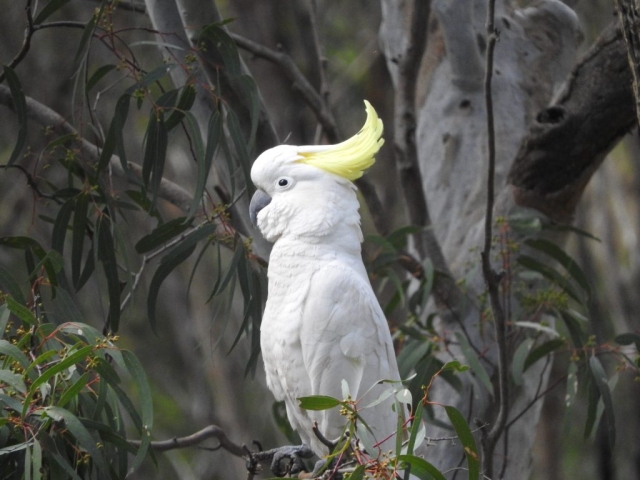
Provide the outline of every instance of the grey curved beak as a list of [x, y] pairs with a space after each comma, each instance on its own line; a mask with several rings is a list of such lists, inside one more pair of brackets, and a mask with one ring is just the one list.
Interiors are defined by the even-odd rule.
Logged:
[[258, 189], [254, 194], [251, 200], [249, 209], [250, 211], [250, 218], [253, 225], [257, 227], [257, 216], [260, 211], [268, 205], [269, 205], [272, 199], [270, 196], [263, 191]]

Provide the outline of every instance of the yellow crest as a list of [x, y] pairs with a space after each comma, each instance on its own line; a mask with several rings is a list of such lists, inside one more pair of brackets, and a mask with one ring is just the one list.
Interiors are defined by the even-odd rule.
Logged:
[[352, 181], [361, 177], [366, 169], [372, 166], [375, 161], [374, 157], [385, 142], [381, 137], [383, 132], [383, 123], [370, 103], [364, 100], [367, 116], [364, 126], [357, 134], [345, 141], [335, 145], [309, 146], [298, 147], [297, 153], [302, 158], [298, 161], [321, 169]]

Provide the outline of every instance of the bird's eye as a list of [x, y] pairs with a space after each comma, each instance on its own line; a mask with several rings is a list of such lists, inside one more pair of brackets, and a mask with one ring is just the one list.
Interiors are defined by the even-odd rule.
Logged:
[[290, 188], [293, 184], [294, 183], [292, 178], [288, 177], [281, 177], [277, 179], [275, 183], [278, 190], [284, 190]]

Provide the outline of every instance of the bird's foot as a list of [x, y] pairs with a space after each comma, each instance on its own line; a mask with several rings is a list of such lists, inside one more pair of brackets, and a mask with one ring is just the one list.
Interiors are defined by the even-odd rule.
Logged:
[[[302, 459], [307, 459], [313, 457], [314, 453], [307, 445], [302, 444], [297, 446], [284, 446], [264, 451], [252, 452], [250, 457], [256, 461], [267, 461], [271, 460], [271, 470], [274, 475], [278, 477], [283, 477], [288, 474], [297, 474], [306, 470]], [[285, 460], [289, 461], [284, 465], [280, 464]]]

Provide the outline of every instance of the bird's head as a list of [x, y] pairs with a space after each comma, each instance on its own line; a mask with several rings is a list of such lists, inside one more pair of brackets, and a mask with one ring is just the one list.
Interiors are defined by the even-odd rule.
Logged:
[[384, 142], [382, 138], [383, 125], [372, 106], [365, 100], [367, 116], [366, 122], [360, 132], [344, 142], [334, 145], [302, 146], [281, 145], [265, 151], [254, 162], [251, 172], [251, 178], [257, 189], [251, 200], [250, 209], [251, 219], [267, 240], [274, 241], [286, 234], [297, 236], [325, 236], [341, 221], [359, 223], [358, 206], [352, 181], [360, 177], [375, 161], [374, 157]]

